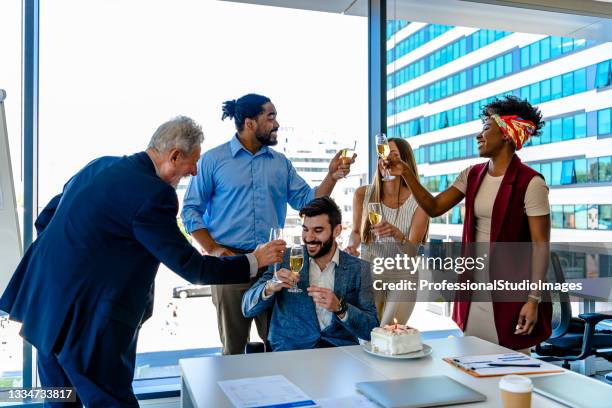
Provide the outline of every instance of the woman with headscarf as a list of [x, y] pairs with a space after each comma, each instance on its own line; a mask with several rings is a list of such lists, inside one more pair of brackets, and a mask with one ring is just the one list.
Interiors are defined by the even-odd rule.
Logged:
[[[445, 213], [465, 198], [465, 218], [462, 237], [463, 244], [489, 242], [488, 247], [493, 248], [492, 243], [506, 242], [531, 242], [532, 252], [525, 259], [511, 260], [521, 262], [524, 269], [532, 271], [532, 280], [543, 280], [548, 266], [548, 244], [550, 240], [550, 213], [548, 199], [548, 189], [542, 175], [523, 163], [516, 154], [530, 137], [537, 135], [543, 124], [540, 111], [525, 100], [521, 100], [513, 96], [507, 96], [502, 99], [497, 99], [482, 109], [483, 130], [476, 136], [479, 155], [490, 160], [464, 169], [451, 187], [434, 197], [419, 183], [417, 176], [408, 165], [397, 156], [391, 156], [388, 164], [392, 174], [401, 174], [406, 181], [419, 205], [433, 218]], [[453, 318], [466, 335], [473, 335], [509, 348], [522, 351], [545, 340], [551, 333], [551, 304], [546, 302], [541, 303], [541, 292], [532, 289], [519, 301], [471, 303], [468, 297], [454, 303]]]

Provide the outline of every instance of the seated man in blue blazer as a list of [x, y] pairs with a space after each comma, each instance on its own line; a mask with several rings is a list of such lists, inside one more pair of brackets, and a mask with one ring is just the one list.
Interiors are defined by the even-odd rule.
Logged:
[[[268, 339], [274, 351], [353, 345], [358, 344], [358, 338], [369, 340], [371, 330], [379, 325], [373, 297], [369, 266], [366, 262], [340, 250], [335, 240], [342, 231], [340, 210], [331, 198], [324, 196], [313, 200], [300, 211], [303, 221], [302, 239], [307, 252], [299, 277], [286, 269], [289, 265], [289, 253], [285, 256], [282, 268], [277, 273], [278, 284], [272, 267], [243, 295], [242, 308], [245, 317], [253, 317], [269, 308], [273, 308]], [[303, 290], [299, 293], [287, 292], [295, 282]]]
[[137, 338], [140, 326], [151, 310], [151, 290], [160, 261], [189, 282], [203, 284], [245, 283], [257, 274], [257, 269], [282, 259], [285, 242], [278, 240], [259, 247], [251, 254], [222, 258], [203, 256], [189, 244], [177, 225], [178, 202], [175, 188], [182, 177], [195, 174], [203, 137], [200, 126], [187, 117], [178, 117], [161, 125], [154, 134], [146, 151], [123, 157], [101, 157], [88, 164], [66, 184], [62, 193], [51, 200], [36, 221], [38, 237], [27, 250], [0, 300], [0, 309], [9, 313], [11, 319], [22, 322], [21, 335], [38, 349], [38, 371], [43, 387], [76, 387], [77, 403], [46, 402], [44, 406], [133, 407], [139, 406], [132, 389]]

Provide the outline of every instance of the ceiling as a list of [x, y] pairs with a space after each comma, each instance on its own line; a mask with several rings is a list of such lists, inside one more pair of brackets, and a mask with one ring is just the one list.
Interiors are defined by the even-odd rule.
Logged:
[[[387, 18], [443, 24], [539, 34], [593, 39], [603, 41], [612, 41], [612, 0], [426, 0], [388, 0], [387, 5]], [[368, 0], [222, 0], [243, 3], [255, 4], [360, 16], [367, 16]]]

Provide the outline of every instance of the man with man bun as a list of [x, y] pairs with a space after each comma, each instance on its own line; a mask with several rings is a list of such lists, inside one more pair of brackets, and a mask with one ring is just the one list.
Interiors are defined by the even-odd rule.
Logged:
[[[206, 152], [198, 163], [198, 176], [191, 179], [184, 200], [182, 219], [187, 232], [192, 235], [208, 254], [219, 256], [251, 252], [257, 245], [268, 241], [271, 227], [284, 227], [287, 203], [298, 211], [314, 198], [331, 194], [337, 180], [349, 174], [350, 164], [341, 164], [339, 151], [331, 161], [327, 175], [319, 187], [312, 188], [299, 176], [289, 160], [281, 153], [269, 148], [277, 144], [277, 132], [279, 128], [276, 108], [268, 97], [255, 94], [247, 94], [236, 100], [225, 101], [222, 118], [234, 119], [236, 134], [227, 142]], [[248, 340], [252, 318], [246, 318], [242, 315], [241, 304], [242, 295], [258, 280], [254, 278], [248, 283], [226, 286], [213, 286], [212, 295], [217, 311], [219, 333], [223, 346], [223, 354], [242, 354]], [[267, 339], [268, 313], [264, 312], [255, 318], [259, 336], [263, 339]]]

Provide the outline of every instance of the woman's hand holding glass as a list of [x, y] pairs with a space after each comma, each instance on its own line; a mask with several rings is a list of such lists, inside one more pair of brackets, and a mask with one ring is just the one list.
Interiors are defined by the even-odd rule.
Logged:
[[401, 241], [403, 237], [403, 233], [396, 227], [384, 220], [379, 223], [372, 226], [372, 232], [379, 238], [392, 237], [397, 241]]

